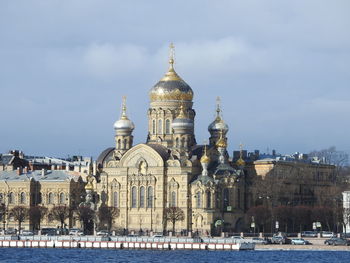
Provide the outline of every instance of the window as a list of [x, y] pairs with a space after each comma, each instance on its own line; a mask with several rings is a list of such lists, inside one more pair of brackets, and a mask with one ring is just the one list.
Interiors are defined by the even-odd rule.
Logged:
[[9, 204], [14, 204], [15, 202], [15, 197], [13, 192], [11, 192], [10, 194], [9, 192], [8, 200]]
[[179, 138], [176, 138], [176, 148], [180, 147], [179, 146]]
[[185, 147], [185, 139], [186, 138], [182, 137], [181, 142], [181, 147]]
[[3, 194], [1, 192], [0, 194], [0, 203], [4, 203], [3, 198]]
[[172, 207], [176, 207], [176, 194], [174, 190], [171, 194], [170, 206]]
[[136, 186], [134, 186], [132, 187], [131, 196], [131, 202], [132, 200], [131, 206], [132, 208], [136, 208], [137, 203], [137, 199]]
[[170, 134], [170, 121], [168, 118], [166, 121], [166, 128], [165, 126], [166, 130], [166, 134]]
[[48, 198], [48, 204], [53, 204], [54, 202], [54, 194], [53, 193], [49, 193]]
[[140, 188], [140, 203], [139, 207], [144, 208], [145, 202], [145, 188], [146, 187], [142, 186]]
[[121, 141], [122, 140], [118, 139], [117, 146], [118, 149], [121, 149]]
[[62, 204], [66, 203], [65, 202], [65, 194], [64, 193], [60, 193], [59, 199], [59, 203]]
[[201, 208], [202, 206], [202, 201], [201, 192], [197, 192], [197, 208]]
[[26, 202], [26, 195], [23, 191], [20, 195], [20, 204], [25, 204]]
[[153, 206], [153, 187], [151, 186], [148, 187], [147, 196], [147, 206], [148, 208], [152, 208]]
[[224, 209], [226, 209], [230, 202], [229, 197], [229, 189], [225, 188], [223, 194], [223, 201]]
[[162, 129], [163, 131], [162, 126], [162, 121], [160, 118], [158, 121], [158, 134], [162, 134], [163, 133]]
[[127, 143], [127, 139], [124, 139], [124, 149], [127, 149], [128, 148]]
[[118, 192], [114, 192], [113, 197], [113, 203], [114, 207], [118, 207]]
[[237, 195], [238, 208], [241, 208], [241, 196], [240, 189], [237, 190], [237, 194], [238, 196]]
[[211, 208], [211, 195], [210, 191], [208, 191], [206, 192], [207, 198], [207, 208]]
[[156, 132], [156, 124], [155, 120], [152, 120], [152, 134], [155, 134]]

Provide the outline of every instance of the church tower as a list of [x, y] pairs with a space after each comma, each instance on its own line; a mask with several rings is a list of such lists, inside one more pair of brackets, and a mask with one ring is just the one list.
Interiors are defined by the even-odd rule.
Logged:
[[[152, 144], [161, 144], [168, 148], [173, 147], [173, 139], [174, 135], [172, 127], [172, 123], [180, 113], [181, 104], [188, 117], [193, 123], [195, 115], [195, 111], [192, 109], [193, 103], [192, 101], [193, 97], [193, 92], [191, 88], [174, 70], [174, 47], [171, 43], [170, 48], [169, 67], [168, 71], [165, 75], [149, 92], [150, 102], [150, 107], [148, 111], [148, 134], [147, 143]], [[191, 147], [195, 142], [192, 128], [191, 135], [193, 138], [189, 143], [188, 147]]]
[[119, 160], [123, 154], [132, 147], [133, 142], [133, 138], [132, 133], [135, 127], [133, 121], [129, 120], [126, 114], [126, 97], [123, 97], [122, 109], [121, 118], [117, 121], [114, 124], [115, 134], [115, 144], [116, 142], [115, 151], [115, 155]]

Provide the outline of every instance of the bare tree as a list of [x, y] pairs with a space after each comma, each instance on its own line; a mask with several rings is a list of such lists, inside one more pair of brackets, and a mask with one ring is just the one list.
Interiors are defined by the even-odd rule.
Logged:
[[183, 210], [178, 207], [168, 207], [170, 208], [165, 208], [164, 213], [164, 217], [165, 221], [169, 221], [172, 222], [173, 229], [173, 233], [175, 233], [175, 225], [177, 221], [183, 221], [185, 217], [184, 212]]
[[292, 207], [282, 205], [284, 206], [279, 206], [274, 208], [275, 217], [281, 227], [280, 226], [281, 230], [283, 225], [284, 226], [285, 230], [283, 231], [288, 232], [288, 226], [291, 219], [292, 211]]
[[6, 205], [3, 203], [1, 203], [0, 206], [0, 220], [3, 221], [5, 220], [6, 210]]
[[99, 210], [98, 211], [98, 216], [100, 224], [101, 225], [103, 225], [105, 223], [107, 224], [108, 232], [111, 230], [113, 219], [118, 217], [119, 215], [119, 209], [115, 207], [104, 206], [100, 206]]
[[60, 222], [61, 226], [61, 234], [63, 231], [63, 229], [65, 222], [66, 219], [69, 218], [70, 214], [70, 210], [69, 207], [65, 206], [54, 206], [50, 211], [50, 215], [56, 220]]
[[79, 206], [77, 210], [77, 213], [79, 217], [79, 219], [83, 224], [83, 229], [85, 234], [87, 234], [89, 224], [90, 225], [91, 225], [95, 216], [95, 211], [90, 208], [91, 207], [85, 206]]
[[21, 226], [24, 221], [28, 218], [29, 212], [28, 208], [27, 208], [23, 206], [14, 206], [10, 211], [10, 216], [11, 214], [18, 223], [19, 234], [21, 231]]
[[299, 228], [299, 232], [302, 232], [305, 225], [311, 225], [310, 214], [311, 216], [311, 207], [305, 206], [299, 205], [301, 206], [296, 206], [291, 209], [293, 209], [292, 211], [291, 218], [293, 222], [293, 231], [294, 229], [294, 225], [297, 225]]
[[33, 229], [40, 229], [40, 224], [44, 217], [47, 214], [48, 210], [49, 209], [43, 206], [32, 206], [34, 207], [30, 207], [29, 211], [29, 215], [30, 221], [31, 221], [33, 225]]

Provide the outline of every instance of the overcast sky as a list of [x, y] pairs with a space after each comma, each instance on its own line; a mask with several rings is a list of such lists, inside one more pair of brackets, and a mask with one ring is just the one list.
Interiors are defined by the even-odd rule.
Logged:
[[264, 152], [275, 149], [280, 153], [306, 152], [335, 145], [339, 150], [350, 152], [350, 15], [350, 0], [281, 1], [242, 0], [238, 1], [160, 1], [54, 0], [31, 1], [1, 0], [0, 5], [0, 152], [6, 152], [11, 149], [21, 149], [27, 154], [61, 156], [77, 154], [96, 157], [103, 149], [114, 145], [113, 123], [119, 118], [122, 95], [127, 95], [128, 114], [135, 124], [135, 144], [146, 141], [147, 129], [148, 90], [165, 74], [167, 67], [169, 42], [174, 42], [176, 49], [176, 71], [194, 90], [194, 107], [197, 113], [195, 126], [197, 142], [202, 143], [208, 136], [207, 127], [214, 117], [216, 95], [222, 98], [223, 115], [230, 128], [229, 135], [229, 151], [236, 149], [241, 141], [248, 150], [259, 149]]

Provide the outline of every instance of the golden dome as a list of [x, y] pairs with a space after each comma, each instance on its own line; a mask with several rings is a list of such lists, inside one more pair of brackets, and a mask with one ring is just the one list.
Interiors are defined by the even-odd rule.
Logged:
[[149, 95], [151, 101], [164, 101], [173, 100], [188, 101], [192, 101], [193, 97], [193, 92], [190, 86], [183, 80], [179, 76], [174, 69], [174, 47], [171, 43], [170, 48], [170, 53], [171, 51], [169, 62], [169, 70], [159, 82], [150, 90]]
[[239, 166], [245, 166], [245, 161], [241, 158], [240, 158], [236, 161], [236, 165]]
[[91, 192], [94, 188], [92, 183], [90, 182], [88, 182], [85, 186], [85, 190], [91, 190]]
[[217, 142], [216, 145], [217, 147], [226, 148], [227, 146], [226, 140], [224, 138], [220, 138]]
[[92, 184], [93, 180], [93, 178], [90, 174], [86, 179], [87, 179], [87, 184], [85, 186], [85, 190], [89, 190], [92, 191], [94, 190], [93, 183]]
[[204, 151], [204, 153], [201, 158], [200, 161], [202, 163], [206, 163], [207, 165], [210, 161], [210, 159], [207, 154], [207, 149], [205, 144]]

